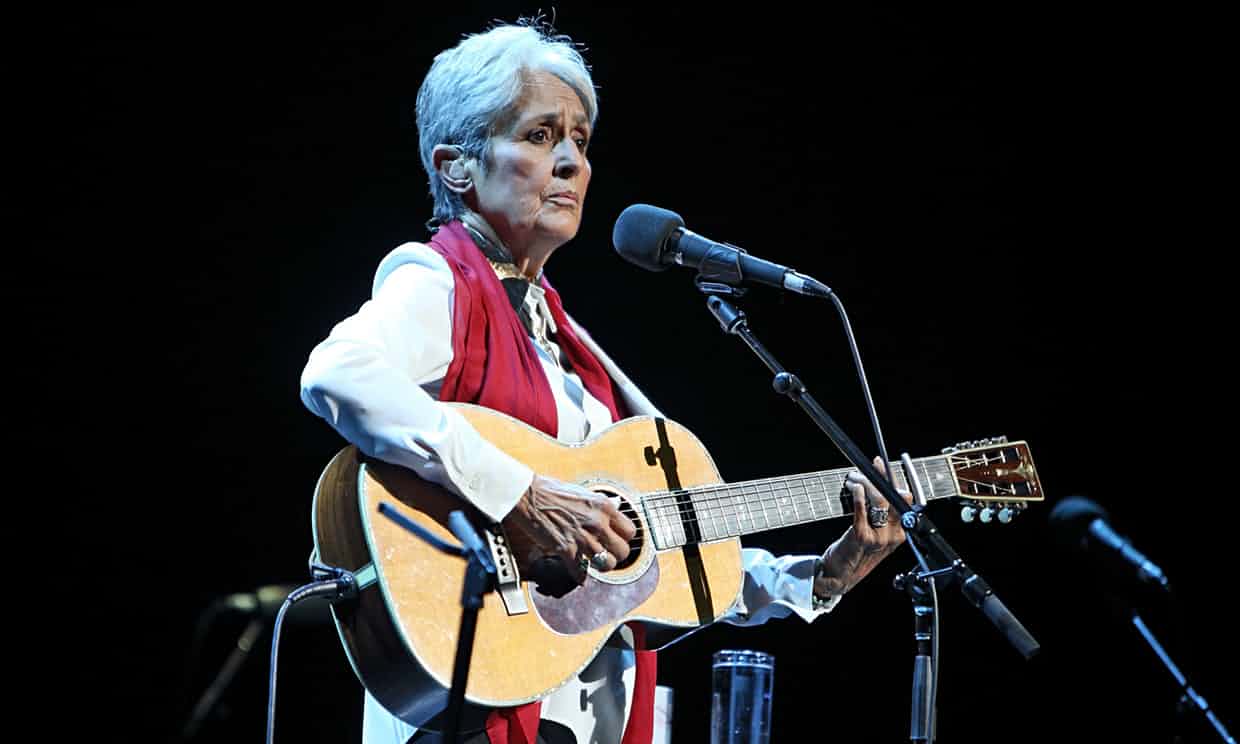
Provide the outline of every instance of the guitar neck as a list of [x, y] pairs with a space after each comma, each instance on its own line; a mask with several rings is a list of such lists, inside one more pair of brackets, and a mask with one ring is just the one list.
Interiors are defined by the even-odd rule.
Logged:
[[[655, 543], [659, 548], [668, 548], [761, 532], [794, 525], [842, 517], [853, 513], [852, 496], [844, 488], [847, 474], [855, 469], [850, 467], [789, 476], [646, 494], [642, 500], [642, 507]], [[913, 466], [928, 501], [956, 496], [958, 492], [948, 456], [934, 456], [913, 460]], [[896, 465], [894, 482], [899, 490], [909, 490], [902, 468]]]

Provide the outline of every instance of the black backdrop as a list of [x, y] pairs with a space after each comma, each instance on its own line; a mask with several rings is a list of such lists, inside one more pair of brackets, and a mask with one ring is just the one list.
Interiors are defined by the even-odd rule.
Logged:
[[[942, 594], [941, 740], [1171, 740], [1174, 732], [1209, 740], [1174, 718], [1175, 687], [1129, 626], [1109, 612], [1085, 559], [1055, 552], [1045, 519], [1057, 499], [1082, 493], [1109, 508], [1116, 526], [1165, 568], [1179, 591], [1175, 605], [1140, 600], [1148, 619], [1198, 686], [1235, 727], [1232, 623], [1223, 608], [1227, 530], [1215, 501], [1228, 474], [1227, 439], [1205, 441], [1202, 424], [1229, 420], [1225, 264], [1194, 249], [1226, 243], [1203, 226], [1221, 202], [1199, 187], [1219, 147], [1209, 105], [1210, 19], [1026, 10], [683, 9], [655, 3], [613, 8], [565, 3], [556, 25], [586, 45], [602, 102], [586, 216], [580, 233], [548, 267], [571, 309], [670, 416], [699, 433], [730, 481], [845, 465], [843, 458], [791, 403], [771, 393], [768, 374], [738, 341], [721, 335], [686, 272], [646, 273], [621, 261], [609, 247], [612, 224], [625, 205], [646, 201], [679, 211], [693, 229], [818, 277], [842, 295], [855, 326], [890, 450], [926, 456], [956, 441], [1004, 434], [1030, 441], [1049, 500], [1010, 526], [962, 525], [947, 504], [931, 510], [947, 537], [1044, 645], [1042, 656], [1025, 663], [955, 591]], [[52, 259], [52, 271], [15, 284], [9, 296], [48, 325], [29, 340], [34, 382], [50, 383], [52, 406], [31, 399], [31, 432], [56, 459], [46, 472], [56, 516], [85, 516], [66, 556], [101, 586], [63, 617], [91, 640], [65, 664], [45, 664], [55, 691], [88, 689], [109, 729], [136, 741], [170, 736], [243, 627], [235, 614], [199, 621], [218, 596], [306, 578], [310, 495], [321, 468], [342, 442], [298, 402], [298, 376], [309, 349], [366, 298], [376, 261], [399, 242], [422, 239], [429, 208], [409, 108], [434, 53], [490, 22], [538, 10], [518, 3], [454, 3], [450, 9], [253, 8], [119, 9], [40, 20], [48, 39], [29, 63], [54, 83], [32, 89], [48, 142], [37, 182], [55, 209], [33, 257]], [[893, 741], [907, 737], [912, 650], [910, 605], [889, 582], [912, 558], [902, 550], [816, 624], [787, 620], [754, 629], [710, 628], [663, 655], [659, 680], [677, 691], [676, 742], [706, 741], [710, 654], [728, 646], [761, 649], [776, 655], [774, 740]], [[753, 327], [867, 452], [874, 442], [839, 322], [829, 305], [758, 289], [744, 301]], [[282, 650], [278, 739], [303, 742], [357, 740], [362, 696], [330, 626], [312, 623], [290, 627]], [[265, 716], [267, 634], [199, 734], [202, 741], [260, 737]], [[831, 523], [780, 530], [750, 542], [778, 552], [817, 552], [844, 527]], [[72, 711], [78, 697], [57, 691], [52, 700]]]

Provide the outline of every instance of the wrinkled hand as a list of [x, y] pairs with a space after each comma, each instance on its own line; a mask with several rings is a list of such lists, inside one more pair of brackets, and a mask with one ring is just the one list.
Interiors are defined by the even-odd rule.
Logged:
[[[847, 591], [904, 542], [905, 534], [900, 524], [899, 514], [890, 508], [885, 498], [858, 470], [847, 474], [845, 486], [853, 497], [853, 523], [841, 537], [827, 549], [822, 558], [819, 575], [815, 577], [815, 592], [821, 596], [841, 595]], [[871, 526], [868, 516], [867, 505], [890, 509], [887, 524], [881, 527]], [[886, 474], [885, 464], [877, 456], [872, 463], [880, 473]], [[897, 491], [910, 504], [912, 496], [906, 491]]]
[[579, 583], [585, 580], [587, 572], [580, 564], [580, 558], [589, 558], [605, 552], [606, 562], [603, 566], [593, 565], [598, 570], [611, 570], [629, 555], [629, 541], [636, 535], [636, 527], [630, 519], [621, 513], [609, 498], [576, 485], [536, 474], [530, 487], [505, 520], [524, 532], [545, 555], [559, 556], [568, 570]]

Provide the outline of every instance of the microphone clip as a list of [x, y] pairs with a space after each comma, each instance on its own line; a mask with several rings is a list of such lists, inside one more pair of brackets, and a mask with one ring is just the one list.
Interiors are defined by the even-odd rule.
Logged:
[[710, 278], [700, 273], [695, 276], [694, 281], [695, 285], [703, 294], [710, 295], [720, 295], [739, 299], [747, 293], [747, 289], [717, 282], [709, 281]]

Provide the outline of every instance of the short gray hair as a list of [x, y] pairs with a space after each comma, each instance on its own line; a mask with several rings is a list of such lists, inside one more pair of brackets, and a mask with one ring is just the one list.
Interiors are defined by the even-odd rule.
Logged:
[[435, 170], [432, 153], [436, 145], [447, 144], [459, 146], [466, 156], [478, 159], [485, 166], [489, 153], [489, 141], [501, 122], [518, 100], [525, 77], [531, 71], [546, 71], [556, 76], [576, 92], [584, 107], [592, 128], [597, 116], [597, 96], [590, 73], [581, 54], [568, 36], [559, 34], [537, 17], [494, 27], [480, 34], [468, 35], [457, 45], [437, 55], [418, 92], [416, 103], [416, 121], [422, 163], [429, 177], [435, 219], [443, 223], [455, 219], [464, 211], [464, 204], [460, 196], [444, 186]]

